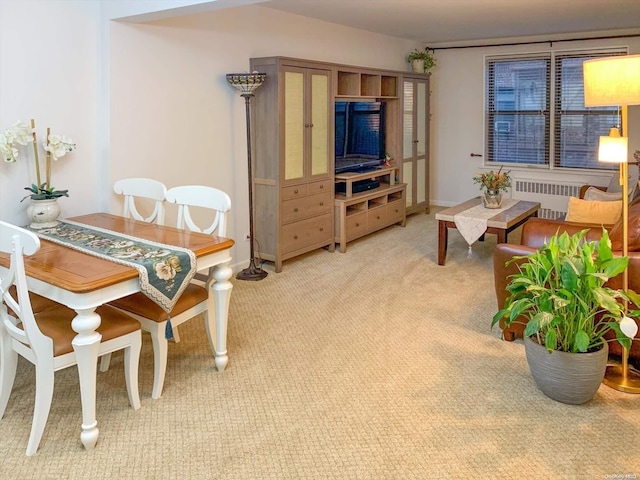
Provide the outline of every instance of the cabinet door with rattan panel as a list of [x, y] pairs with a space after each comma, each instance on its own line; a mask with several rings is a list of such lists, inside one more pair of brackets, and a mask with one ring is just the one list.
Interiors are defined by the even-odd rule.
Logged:
[[[260, 258], [274, 262], [276, 272], [281, 271], [283, 260], [326, 245], [333, 252], [333, 173], [332, 168], [333, 132], [333, 117], [331, 97], [332, 67], [323, 63], [277, 57], [251, 59], [251, 69], [267, 73], [267, 79], [262, 87], [256, 90], [252, 100], [256, 158], [255, 230], [258, 241]], [[315, 219], [321, 223], [322, 230], [316, 228]], [[325, 216], [330, 218], [326, 225]], [[309, 233], [303, 230], [311, 227]]]

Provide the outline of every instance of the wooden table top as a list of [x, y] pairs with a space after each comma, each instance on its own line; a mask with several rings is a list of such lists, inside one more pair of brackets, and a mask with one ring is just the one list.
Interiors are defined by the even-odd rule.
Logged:
[[[506, 230], [523, 219], [533, 215], [542, 205], [538, 202], [534, 202], [519, 200], [515, 200], [516, 203], [509, 208], [500, 211], [493, 216], [487, 219], [487, 226]], [[454, 221], [454, 216], [479, 205], [483, 202], [481, 197], [476, 197], [467, 201], [436, 213], [435, 218], [442, 221]]]
[[[25, 258], [25, 269], [28, 276], [76, 293], [85, 293], [137, 277], [139, 273], [136, 269], [105, 260], [41, 239], [41, 248], [35, 254]], [[230, 248], [235, 244], [232, 239], [181, 230], [174, 227], [160, 226], [105, 213], [97, 213], [69, 218], [69, 220], [164, 244], [191, 249], [197, 258]], [[9, 267], [9, 255], [0, 253], [0, 266]]]

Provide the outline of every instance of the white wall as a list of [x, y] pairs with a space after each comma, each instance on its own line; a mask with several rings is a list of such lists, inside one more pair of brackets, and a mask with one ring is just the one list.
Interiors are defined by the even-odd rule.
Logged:
[[[572, 42], [553, 42], [551, 47], [547, 44], [440, 50], [436, 50], [437, 65], [433, 71], [431, 86], [431, 111], [432, 115], [431, 132], [431, 166], [432, 170], [431, 205], [451, 206], [479, 194], [478, 186], [473, 184], [472, 178], [483, 166], [483, 157], [470, 157], [471, 152], [484, 155], [484, 56], [512, 53], [567, 50], [613, 46], [628, 46], [631, 54], [640, 52], [640, 38], [626, 38], [622, 39], [595, 40]], [[521, 176], [550, 177], [558, 181], [576, 181], [606, 185], [611, 174], [594, 174], [555, 172], [511, 168]], [[640, 148], [640, 107], [629, 107], [630, 152]], [[506, 43], [518, 41], [510, 38]]]
[[[5, 130], [19, 120], [27, 122], [35, 118], [39, 143], [44, 140], [47, 126], [54, 132], [73, 138], [78, 150], [58, 160], [53, 166], [52, 184], [59, 189], [70, 189], [70, 198], [62, 198], [60, 202], [64, 215], [75, 215], [99, 209], [96, 189], [103, 188], [97, 175], [97, 109], [96, 105], [98, 66], [98, 25], [99, 3], [93, 0], [41, 1], [1, 0], [0, 5], [0, 132]], [[19, 224], [27, 224], [25, 210], [27, 201], [20, 203], [20, 199], [27, 194], [23, 187], [36, 182], [31, 146], [20, 148], [20, 155], [16, 163], [10, 164], [0, 161], [0, 219]]]
[[[416, 46], [413, 42], [352, 29], [258, 6], [249, 6], [143, 24], [110, 22], [110, 155], [111, 183], [120, 178], [139, 175], [157, 178], [170, 187], [183, 184], [202, 184], [217, 187], [227, 192], [233, 201], [229, 235], [238, 241], [233, 255], [235, 266], [247, 266], [250, 245], [242, 239], [249, 228], [246, 153], [246, 132], [244, 99], [226, 81], [226, 73], [247, 71], [250, 57], [278, 55], [365, 66], [403, 70], [409, 68], [404, 56]], [[112, 195], [111, 211], [120, 211], [120, 200]], [[176, 211], [169, 206], [166, 223], [172, 223]]]

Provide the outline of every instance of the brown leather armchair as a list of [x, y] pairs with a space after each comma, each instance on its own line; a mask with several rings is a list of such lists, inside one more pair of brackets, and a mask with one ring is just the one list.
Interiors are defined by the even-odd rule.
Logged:
[[[494, 278], [498, 309], [503, 308], [507, 295], [506, 286], [509, 281], [509, 276], [517, 272], [517, 263], [504, 264], [515, 256], [528, 255], [543, 245], [546, 240], [559, 231], [574, 234], [588, 227], [587, 241], [599, 240], [601, 233], [601, 226], [565, 222], [564, 220], [555, 220], [536, 218], [531, 218], [523, 226], [520, 244], [497, 244], [494, 253]], [[629, 206], [629, 288], [640, 293], [640, 199], [636, 199]], [[620, 221], [608, 229], [612, 243], [612, 247], [617, 254], [622, 254], [622, 226]], [[513, 324], [506, 330], [502, 324], [504, 340], [513, 341], [517, 337], [522, 337], [525, 325], [521, 323]], [[632, 344], [629, 360], [636, 368], [640, 368], [640, 332]], [[616, 341], [609, 341], [610, 355], [620, 356], [622, 352], [620, 344]], [[622, 275], [610, 280], [608, 285], [613, 288], [622, 288]], [[526, 323], [526, 318], [522, 317], [521, 322]], [[636, 318], [636, 322], [640, 325], [640, 321]]]

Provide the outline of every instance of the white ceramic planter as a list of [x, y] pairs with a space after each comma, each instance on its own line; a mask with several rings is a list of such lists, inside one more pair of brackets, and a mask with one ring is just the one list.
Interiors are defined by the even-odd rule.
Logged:
[[420, 59], [417, 59], [412, 61], [411, 66], [412, 64], [412, 70], [415, 72], [419, 73], [423, 73], [425, 72], [424, 67], [424, 60]]
[[31, 199], [30, 204], [27, 208], [27, 213], [31, 222], [29, 226], [34, 229], [51, 228], [57, 226], [59, 222], [57, 220], [61, 212], [57, 199], [35, 200]]

